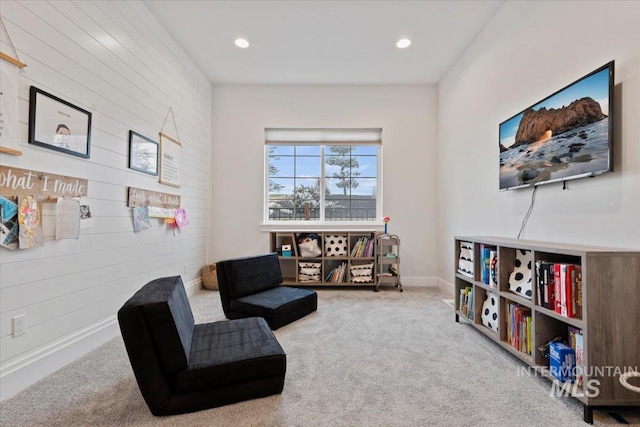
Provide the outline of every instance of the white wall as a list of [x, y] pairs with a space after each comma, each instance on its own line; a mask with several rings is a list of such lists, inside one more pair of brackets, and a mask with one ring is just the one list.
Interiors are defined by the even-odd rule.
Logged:
[[213, 86], [213, 121], [214, 135], [212, 192], [215, 196], [212, 202], [212, 222], [210, 244], [210, 262], [230, 257], [264, 253], [269, 250], [269, 236], [261, 224], [263, 220], [264, 158], [264, 129], [271, 127], [298, 128], [361, 128], [378, 127], [383, 129], [383, 214], [390, 216], [389, 231], [401, 237], [402, 275], [403, 283], [424, 284], [436, 276], [437, 201], [436, 196], [436, 88], [431, 86]]
[[586, 1], [523, 2], [506, 2], [482, 34], [478, 37], [439, 85], [438, 128], [439, 166], [439, 277], [453, 283], [453, 235], [488, 235], [517, 237], [524, 216], [529, 206], [532, 189], [498, 192], [498, 124], [520, 111], [611, 60], [616, 60], [614, 172], [593, 178], [567, 182], [568, 190], [563, 191], [561, 183], [539, 186], [535, 206], [522, 237], [527, 239], [640, 249], [640, 120], [640, 2]]
[[[82, 232], [79, 239], [56, 241], [49, 235], [43, 247], [13, 252], [1, 247], [0, 322], [0, 380], [3, 399], [118, 334], [116, 312], [134, 292], [148, 281], [158, 277], [181, 274], [187, 288], [199, 283], [199, 270], [206, 262], [210, 197], [211, 85], [140, 2], [40, 2], [18, 2], [2, 0], [2, 14], [20, 59], [28, 65], [22, 72], [19, 85], [20, 157], [0, 154], [0, 161], [4, 165], [89, 179], [88, 198], [95, 224], [93, 228]], [[91, 159], [83, 159], [27, 144], [29, 85], [43, 89], [93, 113]], [[156, 139], [170, 106], [174, 110], [179, 136], [183, 143], [181, 189], [159, 184], [157, 178], [128, 169], [128, 131], [133, 130]], [[152, 219], [153, 229], [133, 234], [131, 208], [127, 207], [127, 186], [181, 195], [190, 223], [185, 232], [175, 235], [157, 219]], [[15, 338], [11, 334], [11, 318], [26, 313], [26, 334]], [[2, 52], [12, 51], [3, 43]]]

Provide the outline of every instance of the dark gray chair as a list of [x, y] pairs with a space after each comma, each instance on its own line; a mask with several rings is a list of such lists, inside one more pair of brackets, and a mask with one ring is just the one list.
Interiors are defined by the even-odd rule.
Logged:
[[154, 415], [171, 415], [195, 411], [279, 393], [283, 390], [286, 368], [286, 355], [265, 320], [257, 317], [230, 321], [195, 324], [190, 305], [180, 276], [162, 278], [151, 281], [134, 294], [118, 312], [118, 320], [127, 352], [140, 390], [149, 408]]
[[219, 261], [216, 266], [220, 296], [224, 313], [230, 319], [236, 319], [250, 317], [263, 317], [272, 329], [277, 329], [303, 317], [317, 310], [317, 293], [311, 290], [285, 286], [281, 286], [283, 280], [279, 261], [277, 253], [253, 256]]

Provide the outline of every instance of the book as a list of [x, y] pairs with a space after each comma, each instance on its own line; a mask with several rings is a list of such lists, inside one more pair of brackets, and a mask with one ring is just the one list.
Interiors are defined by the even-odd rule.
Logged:
[[576, 335], [575, 340], [575, 346], [576, 344], [575, 353], [576, 375], [575, 375], [578, 386], [582, 386], [584, 377], [584, 353], [583, 334], [581, 333]]
[[461, 314], [470, 319], [473, 319], [474, 315], [473, 306], [473, 291], [472, 287], [468, 287], [460, 289], [459, 306], [459, 310]]
[[548, 275], [548, 286], [549, 298], [548, 309], [555, 311], [556, 298], [555, 291], [555, 264], [551, 262], [547, 263]]
[[566, 298], [565, 315], [570, 318], [575, 317], [574, 312], [574, 301], [572, 280], [572, 276], [575, 277], [575, 265], [570, 264], [566, 266], [565, 281], [565, 290]]
[[582, 308], [583, 304], [582, 297], [582, 281], [581, 266], [576, 264], [575, 273], [575, 280], [574, 284], [575, 292], [575, 298], [576, 306], [575, 317], [581, 319], [582, 319]]
[[578, 328], [572, 326], [568, 326], [568, 335], [569, 347], [575, 350], [576, 348], [576, 337], [577, 335], [582, 334], [582, 330]]
[[560, 296], [561, 294], [560, 303], [560, 314], [566, 317], [568, 316], [567, 311], [567, 304], [568, 306], [566, 289], [567, 264], [560, 264]]
[[554, 293], [555, 305], [554, 309], [556, 313], [561, 314], [561, 264], [555, 262], [554, 267]]
[[536, 287], [536, 303], [541, 306], [543, 306], [543, 279], [542, 262], [537, 260], [535, 264], [536, 268], [536, 279], [535, 283]]
[[550, 301], [551, 293], [549, 289], [550, 280], [549, 276], [550, 270], [550, 263], [544, 261], [543, 266], [543, 307], [549, 309], [550, 307]]
[[497, 287], [498, 285], [498, 268], [497, 264], [498, 260], [497, 254], [497, 250], [491, 250], [490, 253], [491, 260], [490, 265], [490, 275], [489, 273], [490, 279], [489, 284], [493, 287]]

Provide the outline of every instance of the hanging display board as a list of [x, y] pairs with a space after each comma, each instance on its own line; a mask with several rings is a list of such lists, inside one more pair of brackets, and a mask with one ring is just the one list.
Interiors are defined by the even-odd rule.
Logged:
[[152, 207], [156, 207], [168, 209], [178, 209], [180, 206], [180, 200], [182, 198], [178, 195], [147, 190], [131, 187], [129, 187], [128, 206], [131, 207], [146, 205]]
[[160, 177], [159, 182], [163, 184], [180, 187], [181, 161], [181, 153], [182, 145], [177, 139], [160, 132], [160, 148], [161, 152], [160, 159]]
[[2, 41], [10, 46], [15, 57], [0, 51], [0, 58], [8, 63], [13, 65], [8, 65], [3, 63], [0, 67], [0, 153], [4, 153], [14, 155], [22, 155], [22, 152], [17, 148], [19, 137], [18, 104], [18, 86], [19, 70], [27, 65], [17, 60], [17, 53], [12, 43], [3, 21], [0, 16], [1, 37]]
[[40, 201], [55, 200], [59, 197], [82, 197], [87, 196], [88, 186], [88, 180], [69, 176], [58, 175], [49, 173], [0, 165], [0, 194], [7, 198], [15, 198], [26, 195], [33, 196]]
[[2, 64], [0, 67], [0, 152], [16, 155], [21, 155], [21, 151], [16, 148], [18, 144], [19, 138], [18, 103], [18, 68], [14, 66]]
[[129, 187], [128, 207], [148, 206], [148, 217], [165, 218], [174, 218], [176, 209], [180, 208], [180, 201], [181, 197], [177, 195]]

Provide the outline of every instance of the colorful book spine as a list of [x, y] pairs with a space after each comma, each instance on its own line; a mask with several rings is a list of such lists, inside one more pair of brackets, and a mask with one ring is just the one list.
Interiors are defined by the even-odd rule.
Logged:
[[575, 283], [574, 281], [576, 308], [575, 315], [577, 318], [582, 319], [582, 308], [583, 304], [582, 297], [582, 277], [581, 266], [577, 265], [575, 269]]
[[554, 289], [555, 305], [554, 309], [556, 313], [561, 314], [561, 266], [558, 262], [554, 266]]

